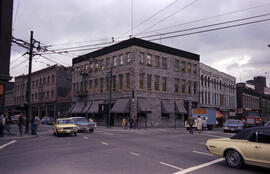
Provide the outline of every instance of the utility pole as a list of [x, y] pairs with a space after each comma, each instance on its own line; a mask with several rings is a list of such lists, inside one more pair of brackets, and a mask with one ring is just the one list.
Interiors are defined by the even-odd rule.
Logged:
[[33, 49], [34, 40], [33, 39], [33, 31], [31, 31], [30, 34], [30, 39], [29, 56], [28, 78], [27, 91], [26, 93], [27, 97], [27, 108], [26, 119], [26, 123], [25, 134], [28, 134], [29, 132], [29, 122], [31, 114], [31, 100], [30, 102], [31, 96], [31, 79], [32, 65]]
[[109, 91], [110, 89], [109, 94], [109, 101], [108, 116], [108, 126], [106, 127], [110, 128], [111, 126], [111, 109], [112, 95], [112, 74], [113, 64], [110, 68], [109, 77], [110, 75], [109, 79], [110, 77], [109, 81], [110, 79]]

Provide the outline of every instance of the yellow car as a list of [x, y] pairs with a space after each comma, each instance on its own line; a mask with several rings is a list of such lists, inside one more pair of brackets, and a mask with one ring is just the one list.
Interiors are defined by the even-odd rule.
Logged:
[[56, 137], [57, 136], [65, 134], [74, 134], [76, 137], [78, 129], [77, 125], [73, 124], [71, 119], [69, 118], [60, 118], [62, 119], [57, 119], [55, 123], [53, 125], [53, 133]]
[[245, 164], [263, 167], [270, 168], [270, 128], [262, 127], [251, 128], [245, 129], [241, 131], [237, 134], [230, 138], [224, 138], [210, 139], [206, 142], [206, 146], [210, 153], [217, 156], [221, 157], [225, 157], [226, 162], [228, 166], [235, 168], [241, 168]]

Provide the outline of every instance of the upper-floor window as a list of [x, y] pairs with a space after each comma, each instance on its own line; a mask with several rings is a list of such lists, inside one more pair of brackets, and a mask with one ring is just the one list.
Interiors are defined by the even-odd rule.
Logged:
[[105, 68], [108, 69], [110, 68], [110, 58], [106, 58]]
[[110, 79], [108, 76], [106, 79], [106, 91], [109, 91]]
[[114, 76], [116, 75], [112, 76], [112, 90], [115, 91], [116, 91], [116, 76]]
[[103, 72], [105, 66], [104, 65], [104, 60], [102, 60], [104, 59], [100, 60], [100, 68]]
[[144, 54], [145, 53], [141, 52], [139, 54], [139, 60], [140, 64], [144, 64]]
[[94, 82], [94, 93], [97, 93], [98, 83], [98, 79], [95, 79]]
[[119, 65], [123, 65], [124, 61], [124, 59], [123, 54], [120, 54], [119, 57]]
[[159, 88], [160, 84], [160, 76], [155, 76], [155, 91], [159, 91], [160, 90], [160, 86]]
[[159, 56], [155, 56], [155, 60], [154, 64], [155, 62], [155, 67], [160, 67], [160, 57]]
[[175, 59], [175, 71], [179, 71], [180, 69], [180, 61], [177, 59]]
[[91, 94], [92, 92], [92, 80], [89, 80], [88, 93]]
[[210, 89], [210, 78], [208, 76], [208, 86]]
[[115, 55], [113, 58], [113, 66], [117, 66], [117, 57]]
[[203, 75], [201, 75], [201, 86], [203, 86], [203, 82], [204, 78], [203, 80]]
[[167, 77], [162, 77], [162, 89], [165, 93], [167, 90]]
[[52, 75], [52, 83], [53, 85], [55, 80], [54, 79], [54, 75]]
[[95, 65], [95, 71], [98, 71], [99, 69], [99, 62], [96, 62]]
[[194, 64], [193, 67], [193, 73], [196, 74], [197, 72], [197, 64]]
[[197, 95], [197, 82], [194, 82], [193, 85], [194, 85], [193, 88], [193, 94], [196, 95]]
[[54, 91], [51, 91], [51, 98], [54, 98]]
[[128, 65], [131, 61], [132, 56], [130, 52], [126, 53], [126, 61]]
[[191, 73], [191, 63], [188, 63], [187, 66], [187, 72]]
[[47, 85], [51, 84], [50, 83], [50, 76], [48, 76], [47, 79]]
[[148, 54], [147, 53], [146, 59], [147, 57], [147, 65], [152, 66], [152, 55]]
[[166, 57], [162, 57], [162, 67], [163, 69], [167, 69], [167, 58]]
[[103, 93], [103, 78], [100, 78], [100, 93]]
[[130, 73], [127, 73], [126, 76], [126, 89], [130, 89]]
[[147, 74], [147, 90], [152, 90], [152, 75], [151, 74]]
[[186, 72], [186, 62], [182, 61], [181, 65], [182, 63], [182, 72]]
[[139, 76], [139, 88], [143, 90], [144, 88], [144, 75], [142, 72]]
[[185, 94], [186, 92], [186, 80], [182, 80], [182, 93]]
[[190, 81], [188, 81], [188, 94], [191, 94], [192, 82]]
[[119, 90], [123, 90], [123, 74], [119, 74]]

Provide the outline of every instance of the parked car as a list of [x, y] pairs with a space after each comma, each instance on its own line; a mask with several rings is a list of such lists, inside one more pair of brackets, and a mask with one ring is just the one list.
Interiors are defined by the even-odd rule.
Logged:
[[242, 121], [240, 120], [230, 119], [226, 121], [223, 126], [224, 130], [224, 132], [228, 132], [228, 131], [232, 132], [236, 132], [241, 131], [244, 127], [244, 125]]
[[77, 124], [76, 126], [73, 122], [72, 122], [70, 118], [60, 118], [62, 119], [57, 119], [55, 123], [53, 125], [53, 133], [56, 137], [57, 136], [65, 134], [74, 134], [76, 137], [78, 130]]
[[237, 134], [230, 138], [221, 138], [211, 139], [207, 140], [206, 145], [207, 148], [211, 154], [221, 157], [224, 157], [228, 166], [235, 168], [241, 168], [245, 164], [258, 166], [268, 168], [270, 168], [270, 128], [266, 127], [254, 127], [250, 128], [244, 129]]
[[44, 117], [41, 119], [41, 123], [44, 124], [52, 125], [54, 120], [53, 117]]
[[78, 131], [85, 131], [94, 132], [94, 130], [96, 126], [95, 122], [90, 122], [84, 117], [70, 117], [73, 123], [77, 125], [78, 127]]
[[270, 121], [268, 121], [263, 125], [266, 127], [270, 127]]

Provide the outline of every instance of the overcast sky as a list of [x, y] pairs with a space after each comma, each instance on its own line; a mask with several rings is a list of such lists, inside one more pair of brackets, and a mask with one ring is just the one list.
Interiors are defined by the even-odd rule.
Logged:
[[[125, 39], [131, 34], [132, 20], [132, 0], [82, 0], [78, 1], [72, 0], [14, 0], [13, 21], [13, 36], [25, 40], [29, 42], [30, 30], [34, 30], [34, 38], [45, 45], [56, 45], [48, 48], [49, 49], [66, 48], [99, 43], [110, 42], [112, 37], [117, 41]], [[162, 39], [163, 34], [154, 38], [162, 38], [156, 42], [179, 49], [199, 54], [202, 62], [219, 70], [236, 77], [237, 82], [244, 81], [251, 79], [255, 76], [262, 75], [266, 76], [268, 80], [266, 85], [270, 86], [270, 50], [267, 46], [270, 42], [270, 21], [220, 30], [191, 35]], [[160, 1], [154, 0], [133, 0], [133, 26], [137, 26], [133, 31], [135, 37], [139, 37], [185, 29], [234, 20], [266, 14], [270, 12], [270, 0], [220, 0], [216, 1], [210, 0], [164, 0]], [[16, 59], [27, 50], [12, 45], [11, 76], [17, 76], [23, 74], [27, 74], [27, 57]], [[45, 56], [66, 66], [71, 64], [72, 58], [85, 53], [91, 52], [93, 50], [88, 50], [81, 52], [70, 52], [68, 55], [62, 56], [58, 54]], [[232, 25], [265, 19], [269, 19], [270, 15], [232, 23], [173, 34], [174, 35], [187, 33]], [[38, 70], [54, 63], [36, 55], [33, 64], [33, 71]], [[167, 6], [168, 8], [157, 14], [161, 10]], [[148, 19], [145, 23], [141, 22]]]

